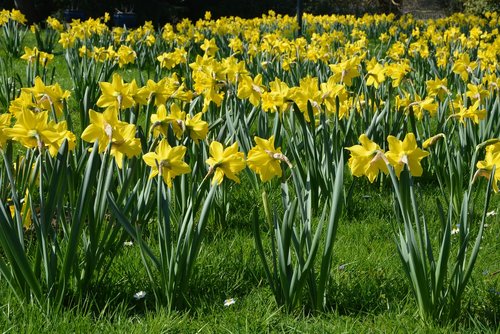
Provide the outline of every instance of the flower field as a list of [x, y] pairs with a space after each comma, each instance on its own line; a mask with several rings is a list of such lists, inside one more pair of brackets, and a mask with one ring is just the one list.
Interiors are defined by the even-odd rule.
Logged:
[[[108, 26], [109, 16], [66, 24], [49, 17], [43, 25], [27, 26], [22, 12], [0, 11], [0, 225], [0, 323], [14, 330], [45, 325], [48, 318], [65, 326], [48, 327], [47, 331], [108, 331], [105, 326], [138, 326], [136, 331], [276, 331], [337, 332], [396, 331], [401, 326], [418, 331], [496, 331], [500, 322], [500, 229], [497, 215], [500, 154], [500, 17], [496, 12], [479, 17], [458, 13], [440, 20], [414, 20], [410, 15], [320, 16], [305, 15], [301, 35], [295, 18], [271, 12], [253, 20], [231, 17], [212, 20], [208, 11], [203, 20], [167, 24], [159, 29], [148, 23], [136, 29]], [[86, 325], [87, 314], [101, 327]], [[72, 325], [68, 317], [84, 316]]]

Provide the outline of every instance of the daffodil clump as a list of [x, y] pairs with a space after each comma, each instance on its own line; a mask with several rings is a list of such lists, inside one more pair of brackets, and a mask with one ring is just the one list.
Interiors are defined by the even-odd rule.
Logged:
[[[478, 127], [493, 128], [500, 85], [498, 62], [500, 43], [497, 13], [488, 13], [482, 18], [460, 14], [438, 20], [418, 21], [409, 16], [378, 15], [358, 17], [336, 15], [319, 17], [305, 14], [306, 29], [303, 37], [296, 37], [297, 24], [295, 18], [271, 12], [249, 21], [235, 16], [212, 20], [210, 15], [195, 23], [185, 19], [174, 25], [167, 23], [159, 34], [149, 21], [137, 29], [108, 28], [109, 15], [99, 18], [72, 22], [66, 26], [51, 16], [46, 21], [49, 28], [57, 34], [60, 46], [66, 50], [68, 65], [75, 68], [73, 55], [92, 66], [107, 61], [109, 69], [157, 66], [158, 74], [155, 78], [125, 81], [119, 74], [110, 72], [108, 76], [95, 76], [96, 94], [82, 90], [78, 98], [88, 98], [81, 113], [87, 116], [82, 125], [81, 139], [89, 143], [98, 142], [98, 153], [110, 152], [120, 168], [125, 160], [156, 152], [160, 143], [166, 140], [172, 149], [186, 147], [186, 159], [195, 160], [190, 154], [192, 144], [206, 151], [207, 172], [214, 175], [217, 184], [225, 177], [237, 181], [236, 174], [244, 168], [245, 156], [232, 159], [237, 141], [214, 135], [235, 131], [230, 115], [252, 115], [248, 120], [279, 118], [284, 125], [292, 115], [301, 115], [306, 123], [318, 125], [323, 115], [350, 136], [344, 141], [351, 154], [348, 163], [354, 176], [366, 175], [371, 183], [381, 171], [387, 174], [387, 164], [392, 165], [398, 176], [405, 164], [415, 177], [425, 173], [420, 161], [428, 155], [418, 147], [423, 140], [434, 135], [431, 124], [437, 124], [439, 133], [456, 132], [476, 145], [489, 136], [486, 132], [478, 133]], [[47, 78], [34, 77], [32, 87], [22, 87], [19, 95], [10, 101], [11, 125], [5, 125], [5, 138], [14, 140], [29, 148], [48, 148], [53, 156], [65, 139], [73, 150], [78, 139], [67, 125], [63, 111], [71, 95], [57, 83], [47, 85]], [[255, 136], [256, 146], [251, 147], [251, 140], [245, 140], [246, 164], [264, 182], [283, 175], [282, 161], [292, 166], [281, 150], [274, 147], [275, 134], [266, 138]], [[55, 55], [27, 45], [21, 58], [31, 65], [37, 62], [44, 67], [50, 66]], [[2, 10], [0, 17], [0, 26], [14, 21], [24, 25], [27, 21], [20, 12]], [[217, 143], [230, 143], [230, 154]], [[412, 123], [412, 131], [401, 128], [402, 123]], [[370, 40], [380, 43], [376, 51], [369, 45]], [[140, 140], [139, 132], [146, 133], [146, 140]], [[379, 141], [383, 137], [387, 138], [387, 145]], [[105, 67], [95, 67], [96, 73]], [[377, 143], [368, 137], [378, 137]]]
[[[281, 186], [284, 206], [275, 212], [265, 207], [271, 230], [301, 225], [308, 234], [324, 203], [323, 216], [332, 211], [331, 227], [337, 218], [346, 181], [342, 171], [346, 162], [352, 177], [366, 177], [370, 183], [407, 182], [428, 182], [419, 177], [437, 178], [441, 195], [449, 194], [450, 207], [459, 212], [464, 187], [471, 189], [484, 177], [491, 181], [491, 187], [498, 192], [500, 153], [499, 138], [500, 118], [500, 15], [491, 12], [479, 17], [459, 13], [437, 20], [415, 20], [411, 15], [317, 16], [304, 14], [304, 28], [300, 37], [296, 18], [271, 11], [257, 18], [225, 17], [213, 20], [210, 14], [195, 22], [185, 19], [157, 30], [150, 21], [135, 29], [108, 26], [109, 16], [64, 24], [49, 16], [45, 35], [38, 25], [29, 30], [21, 12], [1, 10], [0, 15], [0, 43], [7, 50], [0, 63], [5, 69], [12, 59], [26, 65], [26, 74], [10, 75], [11, 69], [0, 75], [0, 150], [4, 164], [1, 174], [9, 181], [0, 203], [13, 202], [7, 221], [18, 221], [19, 248], [24, 250], [24, 229], [42, 226], [52, 229], [52, 234], [37, 233], [37, 238], [48, 237], [38, 258], [44, 257], [45, 265], [65, 273], [45, 278], [38, 267], [30, 278], [34, 288], [21, 285], [18, 295], [41, 295], [43, 291], [91, 286], [93, 271], [107, 268], [100, 253], [107, 254], [121, 234], [111, 229], [123, 226], [140, 248], [144, 259], [154, 253], [141, 238], [143, 227], [156, 218], [162, 221], [163, 236], [172, 242], [171, 234], [195, 228], [198, 216], [206, 224], [211, 213], [223, 225], [230, 209], [237, 206], [228, 195], [233, 187], [248, 187], [265, 192]], [[172, 283], [182, 256], [167, 252], [162, 243], [162, 257], [151, 259], [167, 289], [158, 288], [157, 297], [169, 290], [168, 303], [186, 293], [177, 291], [189, 281], [189, 273]], [[316, 266], [300, 249], [294, 258], [284, 251], [283, 280], [306, 276], [292, 268], [296, 263]], [[196, 237], [186, 231], [186, 245], [195, 245], [189, 256], [195, 256], [201, 241], [201, 226]], [[61, 259], [60, 235], [76, 253]], [[319, 239], [319, 235], [297, 236], [297, 248]], [[67, 85], [58, 66], [65, 62], [72, 83]], [[296, 306], [302, 299], [288, 300], [277, 296], [278, 303]], [[85, 274], [69, 264], [87, 260]], [[273, 293], [279, 296], [278, 287], [306, 286], [296, 283], [287, 285], [280, 282], [274, 285]], [[36, 44], [22, 43], [25, 34], [33, 33]], [[326, 307], [321, 295], [311, 308]], [[290, 221], [280, 227], [280, 209]], [[329, 226], [331, 248], [336, 230]], [[320, 286], [325, 291], [328, 277], [322, 277]], [[71, 234], [68, 220], [78, 228]], [[36, 288], [35, 282], [51, 285]], [[37, 174], [28, 174], [34, 164]], [[20, 150], [26, 158], [15, 157]], [[329, 276], [329, 263], [323, 266]], [[331, 258], [330, 248], [324, 258]]]
[[48, 148], [52, 156], [55, 156], [61, 145], [64, 141], [68, 142], [70, 150], [74, 149], [77, 139], [74, 133], [67, 129], [67, 122], [63, 120], [58, 121], [58, 117], [61, 117], [71, 92], [63, 90], [57, 83], [53, 85], [45, 85], [41, 78], [36, 77], [34, 86], [29, 88], [22, 88], [21, 92], [19, 97], [11, 102], [9, 109], [10, 115], [4, 115], [4, 119], [10, 123], [11, 117], [15, 120], [13, 127], [4, 129], [4, 133], [6, 137], [20, 143], [27, 148], [36, 148], [40, 150]]

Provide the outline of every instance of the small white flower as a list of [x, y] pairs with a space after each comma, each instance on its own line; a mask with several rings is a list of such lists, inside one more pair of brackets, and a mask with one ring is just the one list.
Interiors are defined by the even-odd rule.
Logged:
[[140, 300], [144, 298], [145, 298], [146, 294], [146, 292], [144, 291], [140, 291], [136, 293], [133, 296], [135, 300]]
[[487, 212], [486, 217], [495, 216], [497, 214], [496, 210], [492, 210], [492, 211]]
[[230, 299], [226, 299], [224, 302], [224, 306], [227, 307], [231, 305], [235, 304], [235, 302], [236, 302], [234, 298], [228, 298]]
[[355, 261], [353, 262], [345, 263], [338, 266], [338, 270], [341, 271], [345, 270], [346, 268], [346, 266], [350, 265], [354, 263], [355, 263]]
[[122, 244], [127, 247], [133, 246], [133, 241], [126, 241]]
[[451, 235], [454, 235], [459, 233], [460, 232], [459, 228], [460, 226], [458, 223], [451, 231]]

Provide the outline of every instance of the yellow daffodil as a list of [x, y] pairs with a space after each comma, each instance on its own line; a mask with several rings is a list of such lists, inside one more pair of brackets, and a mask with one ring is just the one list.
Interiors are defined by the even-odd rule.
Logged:
[[10, 17], [11, 19], [20, 23], [24, 25], [25, 24], [27, 23], [27, 20], [24, 14], [22, 14], [20, 10], [13, 9], [12, 11], [11, 9]]
[[253, 80], [250, 75], [245, 75], [241, 76], [239, 80], [238, 85], [237, 97], [241, 99], [249, 99], [250, 103], [255, 107], [259, 106], [262, 94], [265, 90], [265, 88], [262, 84], [262, 75], [258, 73]]
[[269, 92], [264, 92], [261, 97], [262, 103], [262, 109], [265, 111], [282, 113], [286, 111], [290, 108], [291, 104], [291, 93], [290, 89], [286, 83], [281, 81], [279, 78], [277, 78], [269, 84], [270, 90]]
[[468, 53], [464, 53], [457, 59], [456, 59], [452, 69], [452, 71], [460, 76], [463, 81], [467, 82], [469, 78], [469, 74], [471, 74], [477, 67], [477, 62], [471, 61]]
[[181, 109], [176, 103], [170, 105], [170, 113], [166, 118], [167, 122], [168, 121], [172, 128], [176, 137], [180, 140], [186, 129], [186, 113], [183, 111]]
[[[221, 60], [222, 69], [221, 73], [226, 75], [227, 81], [232, 83], [236, 83], [237, 79], [243, 76], [249, 76], [250, 72], [247, 70], [245, 62], [239, 60], [233, 56], [229, 56]], [[262, 82], [260, 80], [259, 86]]]
[[385, 67], [385, 71], [386, 75], [390, 77], [392, 80], [392, 87], [399, 87], [400, 84], [405, 75], [411, 71], [411, 68], [408, 62], [404, 62], [394, 63], [389, 65]]
[[372, 86], [372, 85], [376, 88], [378, 88], [383, 81], [385, 81], [385, 70], [383, 66], [379, 63], [377, 62], [376, 58], [374, 58], [369, 62], [367, 64], [367, 69], [368, 73], [367, 74], [366, 85], [368, 86]]
[[124, 156], [131, 158], [140, 154], [141, 150], [141, 146], [140, 139], [135, 137], [136, 131], [135, 125], [131, 124], [124, 124], [118, 126], [113, 132], [110, 154], [114, 156], [117, 166], [121, 169], [123, 164], [123, 160]]
[[422, 148], [425, 149], [426, 149], [434, 145], [441, 139], [447, 138], [446, 137], [443, 133], [439, 133], [439, 134], [433, 136], [429, 138], [422, 143]]
[[133, 106], [135, 102], [134, 101], [130, 89], [130, 84], [124, 83], [122, 78], [119, 74], [115, 73], [113, 76], [111, 83], [105, 82], [99, 82], [102, 93], [97, 102], [97, 106], [105, 108], [110, 107], [114, 107], [119, 110], [129, 108]]
[[340, 105], [346, 101], [348, 97], [348, 92], [343, 84], [338, 84], [333, 76], [331, 76], [326, 83], [321, 83], [320, 87], [322, 95], [321, 97], [324, 105], [327, 112], [331, 114], [335, 113], [337, 110], [337, 100]]
[[406, 164], [412, 176], [421, 176], [423, 173], [423, 169], [420, 162], [423, 158], [429, 155], [429, 152], [423, 150], [418, 147], [413, 133], [408, 133], [402, 141], [393, 136], [388, 136], [387, 140], [389, 145], [389, 149], [385, 154], [389, 162], [393, 166], [398, 178], [404, 166]]
[[104, 152], [110, 144], [110, 154], [114, 157], [118, 167], [122, 169], [123, 157], [126, 156], [129, 158], [139, 155], [141, 150], [140, 140], [135, 137], [136, 128], [135, 125], [117, 120], [117, 110], [111, 107], [101, 114], [90, 109], [89, 114], [91, 124], [84, 130], [81, 137], [84, 141], [91, 142], [98, 141], [99, 149], [100, 153]]
[[[164, 136], [166, 136], [170, 119], [167, 117], [167, 113], [165, 105], [161, 105], [157, 108], [157, 112], [156, 114], [152, 114], [150, 118], [151, 124], [151, 130], [150, 130], [155, 138], [156, 138], [161, 134]], [[175, 133], [178, 138], [181, 136], [177, 136], [177, 133]]]
[[134, 63], [136, 58], [137, 58], [136, 52], [130, 47], [125, 45], [121, 45], [117, 51], [118, 61], [119, 67], [121, 68], [129, 64]]
[[85, 141], [90, 142], [94, 142], [97, 140], [99, 144], [99, 154], [105, 151], [108, 145], [111, 140], [113, 134], [113, 130], [119, 123], [117, 112], [115, 108], [109, 107], [102, 113], [97, 112], [93, 110], [89, 110], [90, 123], [87, 127], [82, 133], [81, 138]]
[[39, 109], [50, 111], [54, 111], [57, 116], [62, 115], [63, 106], [70, 96], [70, 92], [61, 88], [57, 83], [53, 85], [47, 86], [44, 83], [41, 78], [37, 76], [34, 82], [34, 87], [30, 88], [22, 88], [23, 92], [31, 93], [34, 98], [37, 105]]
[[46, 111], [35, 113], [29, 110], [27, 110], [18, 114], [16, 123], [12, 128], [3, 130], [4, 135], [14, 140], [19, 142], [24, 146], [28, 148], [36, 148], [51, 147], [50, 152], [54, 156], [59, 148], [59, 144], [66, 138], [72, 140], [73, 136], [68, 135], [72, 133], [64, 131], [59, 133], [60, 129], [56, 128], [54, 123], [48, 123], [48, 112]]
[[217, 52], [219, 48], [218, 48], [214, 38], [213, 38], [209, 40], [207, 39], [206, 38], [201, 46], [201, 48], [205, 53], [205, 55], [210, 56], [214, 56], [216, 52]]
[[351, 86], [353, 78], [359, 77], [359, 67], [361, 59], [358, 57], [353, 57], [337, 64], [330, 64], [329, 66], [333, 73], [333, 77], [337, 83], [342, 83], [347, 86]]
[[66, 140], [68, 144], [68, 148], [70, 151], [74, 149], [76, 144], [76, 136], [72, 132], [67, 129], [67, 125], [66, 121], [62, 121], [56, 124], [53, 120], [49, 122], [49, 127], [54, 129], [59, 135], [59, 139], [56, 141], [49, 144], [48, 147], [49, 151], [52, 156], [56, 155], [60, 147]]
[[[491, 145], [486, 146], [485, 150], [486, 152], [484, 160], [477, 162], [476, 167], [479, 169], [476, 173], [475, 178], [478, 176], [483, 176], [489, 178], [492, 170], [495, 165], [497, 169], [500, 167], [500, 143], [496, 143]], [[498, 185], [498, 181], [500, 181], [500, 171], [496, 170], [493, 176], [494, 180], [493, 184], [493, 188], [495, 192], [499, 191]]]
[[311, 104], [314, 117], [321, 112], [322, 96], [323, 95], [319, 88], [318, 82], [318, 78], [307, 77], [300, 80], [299, 87], [293, 87], [290, 92], [290, 96], [292, 100], [296, 103], [298, 107], [303, 114], [306, 121], [309, 122], [311, 121], [308, 110], [308, 102]]
[[490, 95], [490, 92], [482, 87], [482, 85], [478, 85], [470, 84], [471, 83], [467, 84], [467, 89], [466, 96], [470, 98], [471, 100], [475, 102], [480, 100], [481, 102]]
[[362, 134], [359, 138], [360, 145], [355, 145], [347, 148], [345, 148], [351, 152], [351, 156], [348, 161], [348, 165], [353, 175], [357, 177], [366, 176], [368, 177], [369, 181], [373, 183], [380, 171], [386, 174], [389, 172], [386, 164], [383, 159], [383, 152], [377, 144], [370, 140], [366, 134]]
[[443, 101], [448, 94], [449, 96], [450, 92], [448, 88], [447, 89], [448, 84], [446, 78], [442, 79], [437, 78], [435, 79], [426, 81], [426, 84], [428, 96], [434, 97], [438, 96], [441, 101]]
[[169, 52], [169, 53], [166, 52], [160, 55], [156, 58], [160, 63], [160, 67], [168, 69], [171, 69], [178, 65], [182, 63], [185, 63], [187, 59], [187, 52], [182, 48], [176, 48], [173, 52]]
[[190, 93], [185, 91], [185, 85], [178, 80], [175, 74], [171, 77], [166, 77], [157, 82], [149, 79], [144, 87], [139, 88], [135, 96], [135, 100], [140, 104], [147, 105], [154, 97], [154, 104], [158, 106], [166, 104], [168, 100], [172, 98], [187, 101], [191, 99]]
[[291, 168], [291, 165], [287, 158], [282, 153], [280, 148], [275, 148], [274, 142], [275, 138], [272, 135], [268, 140], [258, 137], [254, 137], [256, 145], [248, 152], [247, 161], [248, 167], [260, 176], [261, 182], [266, 182], [270, 180], [275, 176], [282, 177], [282, 171], [280, 163], [283, 161], [287, 163]]
[[465, 124], [467, 119], [471, 119], [475, 124], [479, 124], [480, 121], [486, 118], [487, 114], [486, 110], [484, 108], [480, 108], [480, 100], [477, 100], [474, 104], [466, 108], [462, 104], [458, 104], [459, 112], [451, 115], [450, 117], [454, 118], [458, 118], [460, 123]]
[[12, 115], [8, 113], [4, 114], [0, 114], [0, 149], [5, 149], [6, 143], [9, 138], [4, 132], [4, 130], [10, 127], [11, 123], [11, 119]]
[[170, 147], [166, 139], [162, 139], [154, 152], [150, 152], [144, 155], [143, 159], [147, 165], [151, 167], [150, 178], [160, 175], [168, 186], [170, 189], [172, 186], [172, 180], [179, 175], [189, 173], [191, 170], [188, 164], [183, 161], [186, 150], [186, 147], [182, 146]]
[[208, 131], [208, 123], [202, 120], [201, 118], [203, 114], [201, 112], [191, 117], [188, 113], [186, 116], [185, 126], [189, 133], [190, 138], [196, 142], [196, 144], [199, 140], [203, 140], [206, 138]]
[[234, 55], [235, 54], [239, 54], [243, 52], [244, 48], [243, 42], [237, 37], [236, 37], [229, 39], [229, 43], [228, 45], [231, 49]]
[[207, 110], [211, 102], [214, 102], [217, 106], [221, 105], [224, 96], [224, 92], [221, 90], [224, 80], [222, 65], [212, 58], [203, 57], [197, 56], [196, 61], [188, 66], [192, 67], [193, 72], [192, 76], [194, 81], [193, 88], [199, 94], [204, 96], [203, 112]]
[[221, 184], [225, 176], [226, 177], [238, 183], [240, 182], [240, 179], [235, 175], [245, 168], [244, 154], [242, 152], [238, 152], [238, 146], [237, 142], [225, 149], [221, 143], [214, 140], [210, 145], [209, 151], [210, 157], [205, 162], [210, 166], [209, 171], [209, 175], [214, 173], [212, 184], [216, 183]]
[[36, 46], [32, 49], [28, 47], [25, 47], [24, 50], [25, 50], [25, 54], [20, 57], [22, 59], [28, 61], [28, 63], [32, 63], [37, 62], [44, 67], [48, 65], [53, 59], [55, 55], [41, 51], [40, 52]]
[[37, 104], [34, 103], [32, 94], [26, 91], [21, 90], [19, 97], [10, 102], [9, 108], [9, 112], [11, 113], [17, 118], [18, 114], [22, 113], [26, 110], [29, 110], [34, 111], [38, 108]]
[[62, 23], [58, 20], [49, 16], [46, 20], [48, 26], [54, 30], [60, 32], [64, 31], [64, 27]]
[[430, 115], [432, 117], [436, 115], [438, 110], [438, 105], [432, 97], [428, 97], [422, 100], [420, 96], [416, 94], [413, 102], [409, 103], [408, 108], [408, 109], [412, 108], [411, 109], [415, 116], [418, 120], [422, 120], [424, 113], [424, 111], [427, 111]]

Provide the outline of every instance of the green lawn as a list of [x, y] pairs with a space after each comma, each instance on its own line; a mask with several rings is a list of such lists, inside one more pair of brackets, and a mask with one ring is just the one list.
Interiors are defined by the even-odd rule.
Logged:
[[[497, 332], [500, 313], [500, 281], [498, 255], [500, 251], [500, 227], [499, 216], [489, 216], [478, 261], [464, 299], [462, 316], [455, 325], [441, 326], [422, 323], [418, 317], [416, 305], [401, 267], [392, 235], [392, 200], [387, 189], [382, 192], [367, 184], [358, 184], [352, 199], [352, 206], [342, 217], [334, 250], [333, 272], [328, 300], [332, 310], [324, 314], [308, 315], [300, 311], [290, 315], [285, 313], [277, 307], [268, 285], [254, 245], [250, 218], [247, 213], [255, 203], [241, 187], [231, 192], [231, 197], [242, 206], [233, 212], [224, 226], [211, 223], [192, 281], [189, 296], [192, 303], [188, 308], [169, 314], [155, 307], [148, 281], [137, 246], [124, 246], [110, 271], [104, 285], [94, 287], [95, 294], [87, 298], [85, 305], [71, 303], [59, 314], [42, 315], [37, 307], [19, 304], [9, 292], [5, 281], [0, 281], [0, 296], [2, 303], [0, 314], [0, 326], [4, 332], [39, 332], [56, 333], [79, 332], [122, 332], [141, 333], [172, 332], [233, 333], [282, 332], [297, 333], [342, 332], [364, 333], [371, 332], [427, 332], [438, 333], [461, 332]], [[421, 190], [424, 210], [433, 213], [435, 188], [428, 187]], [[139, 291], [146, 291], [146, 298], [137, 301], [132, 296]], [[499, 199], [495, 196], [490, 209], [498, 211]], [[234, 298], [236, 302], [228, 307], [223, 306], [224, 299]]]
[[[330, 289], [327, 296], [328, 312], [313, 315], [302, 309], [290, 314], [278, 308], [268, 284], [263, 267], [257, 253], [252, 232], [252, 212], [255, 206], [261, 206], [260, 195], [252, 192], [250, 183], [243, 176], [242, 185], [228, 188], [231, 206], [225, 222], [210, 221], [188, 292], [191, 304], [170, 314], [156, 307], [149, 281], [137, 245], [124, 245], [110, 269], [104, 282], [92, 289], [93, 293], [80, 302], [66, 301], [62, 312], [44, 314], [37, 306], [21, 305], [10, 291], [5, 279], [0, 278], [0, 330], [4, 333], [90, 333], [156, 333], [160, 332], [243, 333], [279, 332], [294, 333], [332, 333], [411, 332], [440, 333], [461, 332], [478, 333], [499, 332], [500, 314], [500, 195], [494, 194], [489, 210], [497, 214], [489, 215], [478, 260], [463, 299], [461, 316], [455, 324], [443, 325], [423, 323], [419, 318], [416, 302], [402, 268], [394, 240], [393, 229], [395, 222], [392, 193], [388, 183], [385, 187], [370, 184], [365, 179], [357, 180], [340, 221], [334, 251]], [[418, 193], [421, 209], [427, 215], [431, 233], [439, 228], [435, 201], [439, 194], [439, 187], [424, 178]], [[71, 90], [71, 83], [63, 55], [58, 53], [48, 70], [55, 68], [56, 80], [63, 88]], [[7, 61], [9, 76], [16, 72], [24, 79], [25, 61], [13, 59]], [[262, 225], [261, 230], [263, 240], [268, 243], [268, 230]], [[348, 189], [353, 180], [347, 171], [344, 185]], [[137, 301], [133, 294], [145, 290], [146, 297]], [[223, 300], [234, 298], [236, 303], [226, 307]], [[124, 74], [128, 81], [138, 73], [132, 71]], [[476, 207], [481, 208], [482, 199], [479, 195]], [[271, 194], [276, 202], [280, 194]], [[279, 190], [279, 182], [274, 182], [275, 187]], [[77, 101], [71, 100], [70, 109]], [[0, 57], [7, 58], [1, 50]]]

